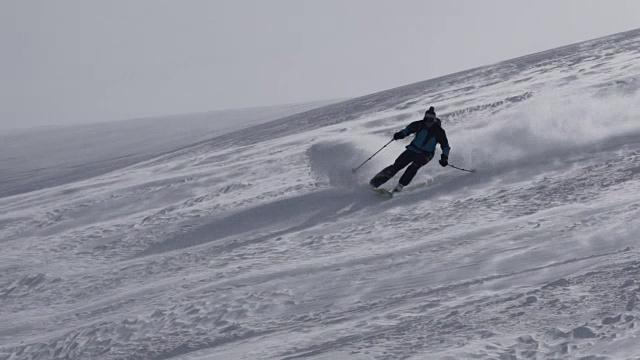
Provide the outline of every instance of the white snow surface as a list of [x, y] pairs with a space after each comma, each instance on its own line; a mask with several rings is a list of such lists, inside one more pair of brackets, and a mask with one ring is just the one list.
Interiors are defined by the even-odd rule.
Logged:
[[[54, 155], [43, 145], [36, 160], [15, 141], [14, 150], [3, 154], [0, 206], [0, 359], [585, 359], [640, 359], [640, 255], [640, 29], [462, 72], [330, 105], [257, 125], [252, 123], [202, 138], [202, 132], [166, 140], [166, 147], [122, 146], [145, 140], [141, 133], [120, 131], [116, 147], [108, 138], [86, 141], [87, 126], [75, 137], [73, 130], [49, 133], [48, 143], [60, 145]], [[450, 164], [479, 171], [468, 173], [430, 162], [404, 191], [388, 201], [367, 189], [368, 179], [395, 159], [410, 139], [393, 142], [355, 173], [351, 171], [391, 139], [392, 134], [420, 117], [429, 105], [435, 106], [452, 145]], [[21, 132], [25, 144], [32, 144], [43, 135]], [[93, 172], [102, 160], [110, 165]], [[184, 128], [178, 115], [173, 127]], [[68, 140], [79, 146], [63, 147]], [[397, 177], [384, 186], [394, 187]]]

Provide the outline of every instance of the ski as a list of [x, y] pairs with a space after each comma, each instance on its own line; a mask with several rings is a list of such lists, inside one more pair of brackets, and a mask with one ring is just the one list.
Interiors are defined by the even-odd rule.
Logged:
[[372, 188], [373, 191], [377, 194], [385, 198], [392, 198], [393, 196], [393, 192], [390, 191], [382, 188]]

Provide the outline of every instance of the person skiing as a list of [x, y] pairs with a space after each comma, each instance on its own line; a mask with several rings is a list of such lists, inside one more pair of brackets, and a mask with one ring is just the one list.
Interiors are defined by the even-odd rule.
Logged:
[[441, 126], [441, 120], [436, 117], [435, 108], [432, 106], [426, 111], [423, 119], [411, 123], [402, 130], [394, 134], [393, 139], [398, 140], [402, 139], [411, 134], [415, 134], [413, 141], [407, 146], [405, 151], [399, 155], [395, 162], [378, 173], [370, 180], [370, 184], [373, 188], [377, 188], [392, 178], [402, 169], [409, 165], [401, 177], [398, 184], [391, 192], [399, 192], [404, 187], [408, 185], [421, 167], [425, 165], [434, 157], [436, 145], [439, 143], [442, 151], [441, 158], [438, 163], [443, 167], [448, 166], [448, 159], [450, 148], [445, 131]]

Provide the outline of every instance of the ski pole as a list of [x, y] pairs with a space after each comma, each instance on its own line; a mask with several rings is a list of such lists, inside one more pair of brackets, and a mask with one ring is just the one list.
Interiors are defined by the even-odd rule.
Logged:
[[475, 169], [469, 170], [457, 167], [453, 165], [449, 164], [448, 166], [450, 166], [454, 168], [459, 170], [473, 173], [477, 171]]
[[396, 139], [392, 139], [380, 149], [377, 151], [370, 157], [357, 167], [352, 169], [353, 174], [354, 173], [361, 167], [370, 160], [378, 153]]

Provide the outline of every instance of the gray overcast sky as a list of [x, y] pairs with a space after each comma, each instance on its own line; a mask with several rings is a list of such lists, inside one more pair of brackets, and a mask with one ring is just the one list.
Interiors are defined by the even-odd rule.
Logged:
[[640, 27], [640, 0], [606, 0], [288, 0], [0, 0], [0, 128], [19, 128], [44, 125], [92, 122], [359, 96], [506, 59]]

